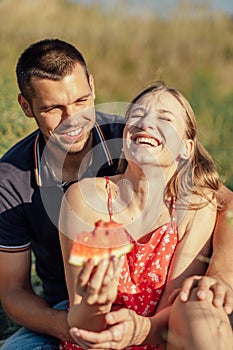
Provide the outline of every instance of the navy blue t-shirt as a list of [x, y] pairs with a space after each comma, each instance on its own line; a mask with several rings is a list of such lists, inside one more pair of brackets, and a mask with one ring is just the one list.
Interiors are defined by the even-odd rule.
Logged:
[[[67, 298], [67, 292], [57, 226], [61, 200], [67, 185], [59, 183], [55, 180], [46, 164], [41, 162], [44, 143], [42, 134], [38, 130], [33, 133], [18, 143], [3, 156], [0, 161], [0, 251], [12, 253], [32, 249], [36, 258], [36, 268], [38, 275], [42, 280], [45, 300], [51, 305]], [[93, 130], [93, 162], [83, 176], [110, 176], [115, 174], [122, 147], [122, 138], [124, 123], [122, 117], [106, 115], [97, 111], [97, 121]]]

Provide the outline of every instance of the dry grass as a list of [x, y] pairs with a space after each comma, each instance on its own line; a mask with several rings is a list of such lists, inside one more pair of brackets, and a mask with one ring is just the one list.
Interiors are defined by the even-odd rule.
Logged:
[[[131, 100], [133, 96], [152, 81], [160, 79], [182, 91], [190, 100], [196, 112], [202, 141], [214, 157], [226, 184], [233, 188], [232, 140], [233, 130], [233, 87], [232, 83], [233, 71], [233, 19], [223, 14], [210, 15], [208, 5], [194, 5], [188, 1], [181, 2], [167, 18], [161, 18], [155, 13], [149, 12], [143, 15], [136, 15], [124, 0], [115, 1], [113, 6], [108, 9], [94, 5], [86, 6], [64, 0], [0, 0], [0, 84], [1, 88], [0, 101], [1, 112], [0, 127], [0, 155], [18, 140], [35, 128], [35, 123], [25, 118], [17, 103], [17, 88], [14, 71], [17, 59], [21, 51], [32, 42], [50, 37], [58, 37], [74, 44], [81, 50], [87, 60], [90, 72], [94, 75], [97, 93], [97, 103]], [[2, 336], [8, 335], [9, 329], [2, 328]]]
[[182, 91], [190, 100], [197, 115], [202, 141], [211, 152], [218, 163], [227, 185], [233, 186], [233, 166], [231, 161], [232, 145], [231, 137], [233, 124], [232, 117], [233, 88], [232, 84], [233, 68], [233, 19], [222, 13], [211, 15], [209, 9], [211, 2], [206, 1], [195, 5], [190, 1], [181, 1], [167, 18], [161, 18], [154, 12], [146, 12], [142, 15], [136, 15], [125, 1], [117, 0], [108, 3], [108, 9], [97, 5], [83, 5], [65, 0], [21, 0], [18, 4], [13, 0], [0, 0], [0, 78], [1, 90], [0, 103], [1, 111], [0, 132], [3, 136], [0, 148], [0, 155], [16, 141], [35, 127], [33, 122], [25, 119], [16, 102], [17, 90], [14, 72], [19, 53], [32, 42], [48, 37], [58, 37], [74, 44], [82, 51], [88, 63], [90, 72], [94, 75], [97, 94], [96, 103], [131, 100], [134, 95], [154, 80], [163, 80]]

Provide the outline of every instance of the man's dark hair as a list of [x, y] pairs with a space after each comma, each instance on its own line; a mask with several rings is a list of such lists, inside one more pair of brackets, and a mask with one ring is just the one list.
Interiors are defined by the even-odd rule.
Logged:
[[25, 98], [30, 101], [34, 91], [31, 82], [32, 77], [46, 78], [53, 80], [60, 80], [65, 76], [71, 74], [74, 68], [77, 63], [83, 67], [88, 80], [89, 76], [85, 60], [80, 52], [72, 45], [64, 41], [57, 39], [45, 39], [32, 44], [21, 54], [16, 67], [17, 80], [20, 91]]

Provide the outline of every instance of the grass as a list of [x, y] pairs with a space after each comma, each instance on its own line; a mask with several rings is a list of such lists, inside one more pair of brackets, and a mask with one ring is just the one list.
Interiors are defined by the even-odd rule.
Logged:
[[[1, 20], [0, 25], [0, 80], [1, 86], [0, 105], [1, 109], [0, 132], [1, 137], [0, 156], [14, 143], [35, 128], [35, 122], [24, 117], [17, 104], [17, 87], [14, 73], [16, 62], [20, 52], [32, 42], [47, 37], [58, 37], [74, 44], [82, 51], [88, 63], [89, 71], [94, 74], [97, 95], [96, 103], [130, 101], [134, 95], [154, 80], [163, 80], [170, 85], [178, 88], [190, 101], [196, 113], [199, 125], [201, 140], [215, 159], [225, 184], [232, 188], [233, 180], [233, 162], [231, 162], [232, 144], [231, 140], [232, 126], [232, 114], [231, 110], [233, 95], [232, 81], [233, 71], [233, 18], [223, 14], [211, 15], [209, 10], [210, 2], [195, 4], [188, 1], [180, 2], [168, 18], [160, 18], [157, 13], [137, 16], [119, 0], [114, 2], [114, 6], [109, 6], [107, 10], [97, 4], [87, 5], [61, 0], [50, 0], [49, 6], [45, 0], [32, 2], [21, 0], [20, 6], [16, 8], [14, 0], [1, 0], [0, 5]], [[40, 10], [46, 8], [45, 12]]]
[[[161, 17], [152, 12], [138, 16], [127, 6], [127, 2], [115, 1], [113, 6], [109, 6], [108, 10], [96, 4], [83, 5], [65, 0], [40, 0], [34, 1], [20, 0], [20, 6], [16, 6], [14, 0], [0, 0], [0, 83], [1, 87], [0, 102], [1, 113], [0, 124], [0, 156], [16, 142], [35, 129], [35, 122], [31, 119], [25, 118], [17, 103], [18, 90], [14, 74], [16, 62], [20, 53], [32, 42], [48, 37], [58, 37], [72, 43], [78, 47], [86, 58], [90, 72], [94, 75], [97, 95], [96, 103], [113, 102], [128, 102], [142, 89], [154, 80], [164, 80], [168, 85], [176, 87], [190, 100], [197, 117], [201, 141], [212, 155], [216, 162], [223, 182], [233, 190], [232, 136], [233, 132], [233, 89], [232, 85], [233, 67], [233, 18], [221, 13], [211, 15], [209, 9], [211, 2], [201, 2], [194, 4], [189, 1], [180, 2], [167, 18]], [[14, 328], [0, 311], [0, 330], [0, 339], [10, 334]], [[34, 279], [33, 284], [37, 283]]]

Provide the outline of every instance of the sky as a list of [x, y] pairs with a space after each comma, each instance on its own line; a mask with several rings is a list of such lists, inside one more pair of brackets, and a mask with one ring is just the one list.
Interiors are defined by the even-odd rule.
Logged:
[[[180, 0], [143, 0], [145, 1], [139, 0], [127, 0], [128, 6], [131, 6], [137, 8], [137, 12], [140, 8], [142, 8], [146, 6], [148, 10], [149, 9], [156, 11], [156, 12], [161, 11], [165, 8], [171, 8]], [[189, 2], [202, 4], [206, 2], [210, 9], [214, 12], [219, 11], [228, 13], [229, 15], [233, 15], [233, 0], [189, 0]], [[114, 3], [115, 0], [70, 0], [74, 2], [87, 3], [96, 3], [101, 5], [110, 6]], [[122, 4], [124, 4], [124, 1], [122, 1]]]
[[232, 15], [233, 15], [233, 1], [231, 0], [214, 0], [213, 3], [213, 8], [218, 10], [220, 10], [218, 9], [223, 10]]

